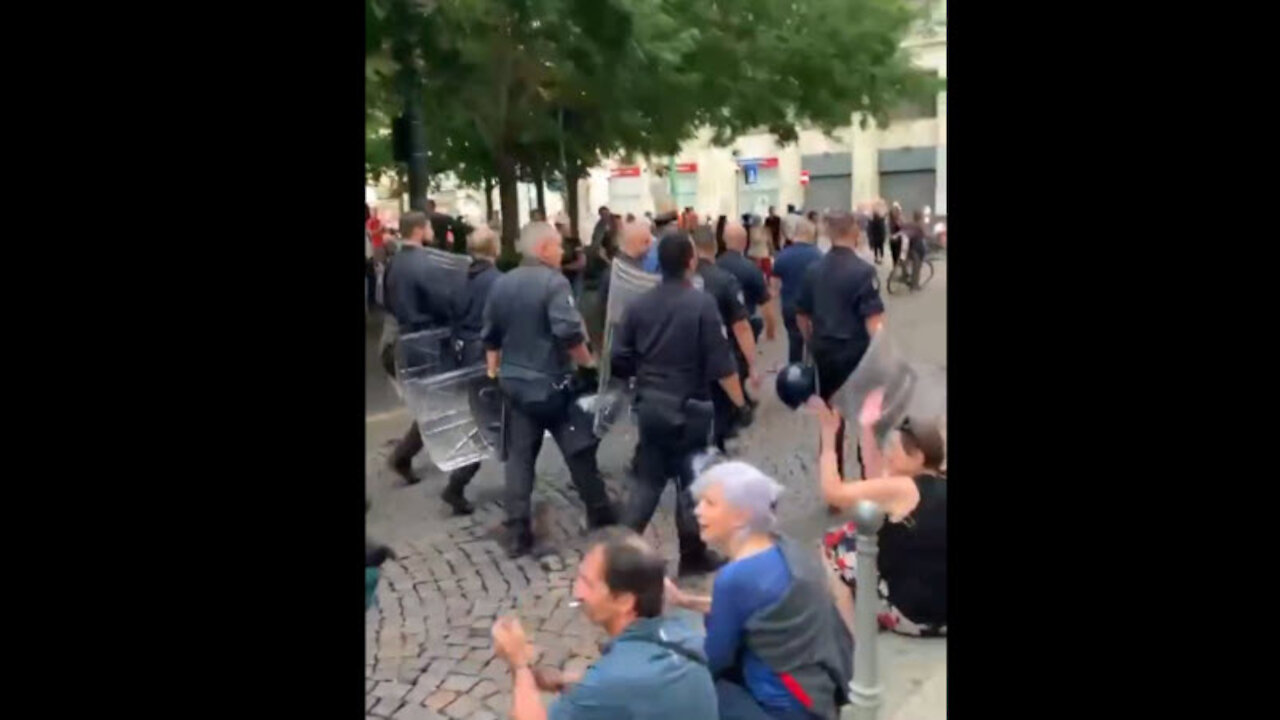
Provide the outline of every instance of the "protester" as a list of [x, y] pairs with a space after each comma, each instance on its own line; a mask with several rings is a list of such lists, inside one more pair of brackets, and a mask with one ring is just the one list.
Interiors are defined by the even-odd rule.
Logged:
[[598, 247], [603, 246], [605, 237], [612, 225], [612, 216], [607, 206], [601, 206], [598, 210], [598, 219], [593, 229], [591, 237], [591, 244]]
[[[572, 591], [585, 616], [612, 639], [598, 660], [580, 675], [547, 668], [531, 669], [535, 650], [517, 618], [501, 617], [492, 628], [494, 653], [509, 665], [513, 673], [511, 719], [518, 720], [712, 720], [717, 718], [716, 692], [698, 634], [680, 620], [663, 616], [665, 560], [632, 531], [610, 527], [595, 537], [580, 563]], [[548, 710], [542, 706], [540, 692], [560, 693]]]
[[587, 256], [579, 239], [572, 234], [567, 215], [562, 212], [556, 216], [555, 227], [563, 238], [564, 256], [562, 263], [562, 269], [564, 274], [569, 281], [575, 301], [580, 301], [583, 289], [583, 276], [587, 261]]
[[[821, 490], [828, 504], [847, 511], [863, 500], [872, 500], [886, 512], [886, 520], [879, 533], [880, 625], [900, 634], [923, 636], [946, 636], [947, 613], [947, 492], [945, 478], [945, 444], [938, 423], [909, 417], [889, 436], [887, 454], [883, 459], [871, 428], [880, 418], [884, 391], [872, 391], [860, 414], [865, 481], [843, 482], [837, 467], [835, 446], [841, 417], [824, 403], [812, 403], [819, 416], [821, 431], [819, 466]], [[825, 545], [832, 568], [849, 587], [851, 592], [836, 594], [836, 602], [846, 622], [852, 628], [854, 607], [852, 590], [856, 582], [856, 526], [851, 522], [826, 534]]]
[[902, 208], [898, 203], [894, 202], [889, 212], [888, 223], [889, 244], [892, 266], [896, 270], [902, 258], [903, 225]]
[[816, 229], [807, 219], [800, 218], [794, 221], [793, 243], [780, 252], [773, 265], [773, 276], [780, 281], [780, 297], [784, 325], [788, 338], [788, 362], [799, 362], [803, 359], [804, 339], [796, 319], [796, 307], [805, 274], [810, 266], [821, 259], [822, 254], [814, 244]]
[[714, 677], [721, 719], [774, 718], [780, 720], [809, 720], [836, 717], [839, 707], [848, 702], [847, 685], [852, 676], [852, 636], [832, 601], [830, 584], [820, 558], [810, 549], [776, 532], [775, 509], [783, 487], [751, 465], [736, 461], [717, 464], [703, 472], [693, 487], [698, 500], [695, 511], [704, 541], [726, 553], [731, 560], [716, 575], [710, 597], [687, 594], [669, 582], [667, 599], [675, 606], [706, 614], [706, 656]]
[[927, 252], [925, 240], [925, 223], [923, 213], [918, 210], [913, 212], [912, 222], [906, 224], [904, 228], [905, 247], [903, 249], [904, 258], [907, 264], [906, 268], [909, 273], [910, 284], [911, 288], [918, 288], [920, 271]]
[[767, 230], [767, 239], [774, 255], [781, 249], [781, 218], [777, 215], [773, 206], [768, 206], [768, 215], [764, 222], [764, 226]]
[[887, 234], [887, 220], [885, 212], [885, 203], [881, 200], [877, 200], [873, 208], [873, 212], [867, 227], [867, 235], [876, 265], [882, 263]]

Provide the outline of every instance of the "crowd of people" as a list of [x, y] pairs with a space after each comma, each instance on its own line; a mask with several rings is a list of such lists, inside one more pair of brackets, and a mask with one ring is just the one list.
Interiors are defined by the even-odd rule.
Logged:
[[[586, 247], [570, 238], [565, 218], [531, 220], [520, 232], [521, 265], [503, 274], [496, 269], [497, 235], [482, 225], [464, 239], [473, 263], [464, 288], [451, 288], [418, 251], [435, 236], [427, 214], [410, 212], [400, 218], [400, 251], [386, 256], [384, 303], [400, 332], [452, 327], [452, 348], [463, 366], [481, 362], [506, 401], [502, 448], [507, 555], [514, 557], [536, 552], [530, 514], [535, 462], [546, 434], [557, 444], [585, 509], [587, 527], [597, 533], [577, 570], [572, 592], [586, 616], [612, 638], [601, 658], [580, 676], [534, 666], [528, 636], [515, 618], [500, 618], [492, 628], [494, 650], [514, 672], [512, 717], [518, 720], [612, 718], [829, 719], [847, 702], [852, 663], [856, 528], [846, 523], [832, 529], [818, 548], [796, 542], [778, 527], [777, 515], [788, 491], [759, 469], [728, 457], [725, 442], [753, 422], [761, 386], [757, 342], [774, 340], [779, 316], [786, 330], [790, 362], [811, 358], [819, 393], [809, 401], [821, 424], [816, 489], [835, 513], [872, 499], [888, 518], [879, 533], [881, 627], [907, 635], [946, 635], [946, 447], [936, 418], [908, 417], [880, 444], [870, 430], [880, 419], [883, 394], [873, 391], [852, 423], [862, 478], [848, 478], [843, 457], [847, 422], [828, 402], [858, 364], [886, 320], [874, 269], [888, 243], [893, 263], [914, 258], [926, 223], [920, 213], [903, 223], [901, 209], [879, 203], [856, 212], [804, 213], [711, 221], [689, 209], [620, 217], [603, 206]], [[632, 382], [637, 439], [625, 505], [615, 508], [603, 489], [591, 414], [576, 399], [595, 392], [611, 273], [614, 262], [661, 275], [660, 284], [636, 297], [611, 332], [608, 357], [613, 377]], [[716, 572], [710, 596], [694, 595], [667, 577], [665, 560], [641, 539], [668, 481], [676, 484], [677, 578]], [[418, 483], [411, 461], [423, 445], [415, 423], [395, 448], [389, 465], [408, 482]], [[474, 511], [463, 493], [479, 464], [453, 471], [441, 495], [456, 514]], [[706, 616], [702, 634], [667, 611], [679, 607]], [[709, 467], [698, 467], [709, 441], [722, 453]], [[561, 695], [549, 708], [542, 706], [542, 691]]]

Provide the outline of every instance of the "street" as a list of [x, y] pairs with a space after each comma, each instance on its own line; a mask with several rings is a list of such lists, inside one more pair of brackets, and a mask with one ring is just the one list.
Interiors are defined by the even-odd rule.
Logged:
[[[597, 656], [601, 633], [568, 605], [570, 585], [581, 556], [583, 513], [553, 441], [545, 442], [537, 464], [538, 482], [534, 495], [535, 533], [557, 551], [538, 559], [508, 560], [500, 547], [502, 468], [498, 462], [486, 462], [466, 492], [478, 510], [471, 517], [451, 518], [439, 496], [445, 477], [421, 456], [415, 466], [422, 483], [407, 487], [384, 466], [391, 447], [411, 422], [375, 359], [381, 316], [372, 312], [366, 336], [366, 491], [373, 505], [366, 520], [368, 536], [391, 545], [400, 558], [384, 565], [375, 605], [367, 614], [366, 644], [367, 714], [379, 718], [506, 718], [510, 705], [510, 679], [503, 662], [492, 656], [489, 629], [496, 615], [515, 612], [541, 652], [539, 663], [582, 669]], [[829, 516], [819, 495], [816, 471], [818, 430], [813, 416], [789, 410], [774, 394], [774, 370], [785, 363], [787, 340], [780, 322], [775, 341], [760, 341], [765, 375], [755, 423], [729, 446], [735, 456], [756, 465], [788, 488], [778, 507], [782, 531], [815, 545], [822, 532], [840, 521]], [[912, 720], [945, 718], [946, 639], [913, 639], [882, 632], [878, 637], [884, 700], [881, 719]], [[887, 327], [910, 360], [946, 366], [947, 261], [938, 258], [933, 279], [924, 290], [904, 297], [884, 295]], [[598, 451], [599, 465], [613, 496], [621, 497], [636, 435], [628, 424], [606, 436]], [[669, 488], [646, 535], [674, 564], [673, 491]], [[888, 265], [878, 267], [883, 288]]]

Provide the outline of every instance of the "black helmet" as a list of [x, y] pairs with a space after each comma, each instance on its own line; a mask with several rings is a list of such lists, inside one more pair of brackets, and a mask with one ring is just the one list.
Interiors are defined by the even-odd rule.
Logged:
[[816, 393], [816, 373], [812, 366], [801, 363], [790, 363], [779, 371], [776, 380], [776, 391], [779, 398], [791, 409], [796, 409]]

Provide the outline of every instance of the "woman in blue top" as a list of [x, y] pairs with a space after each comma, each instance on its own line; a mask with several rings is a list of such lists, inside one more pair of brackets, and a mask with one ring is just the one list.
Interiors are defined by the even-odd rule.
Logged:
[[[705, 650], [711, 672], [715, 678], [721, 719], [810, 720], [826, 715], [818, 709], [831, 704], [831, 693], [841, 691], [826, 683], [819, 647], [812, 662], [806, 660], [800, 669], [788, 664], [791, 658], [775, 658], [757, 630], [788, 599], [812, 606], [811, 597], [819, 598], [817, 609], [799, 615], [799, 623], [812, 624], [815, 635], [832, 635], [831, 623], [841, 625], [819, 569], [817, 580], [799, 579], [812, 577], [812, 573], [793, 572], [790, 540], [774, 533], [776, 501], [783, 487], [746, 462], [722, 462], [705, 471], [691, 488], [698, 501], [695, 512], [703, 541], [724, 552], [731, 560], [716, 575], [710, 597], [685, 594], [668, 581], [668, 599], [671, 604], [706, 614]], [[813, 592], [798, 594], [796, 585], [813, 586]], [[798, 616], [788, 615], [785, 622], [796, 622]], [[813, 695], [822, 701], [815, 706]]]

